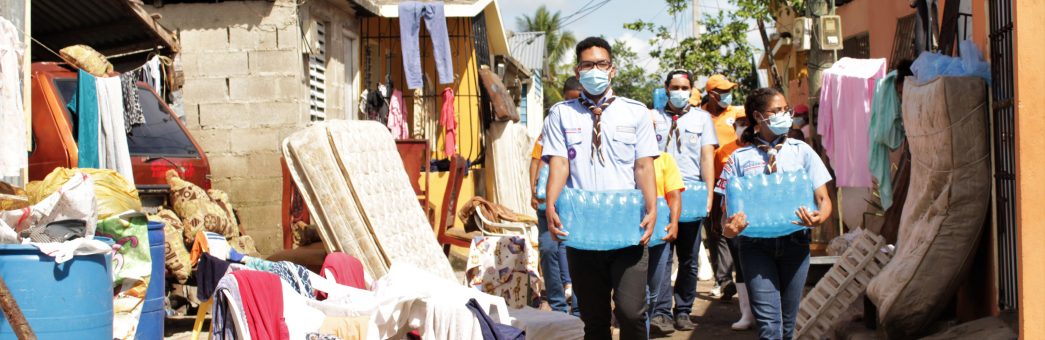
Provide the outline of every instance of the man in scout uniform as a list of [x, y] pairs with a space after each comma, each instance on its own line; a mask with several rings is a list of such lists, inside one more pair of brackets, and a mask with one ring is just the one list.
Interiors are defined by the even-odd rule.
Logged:
[[638, 245], [607, 251], [591, 251], [567, 247], [567, 255], [574, 287], [585, 326], [585, 339], [611, 339], [611, 298], [620, 328], [620, 340], [648, 338], [646, 323], [646, 294], [648, 254], [646, 245], [652, 234], [656, 219], [656, 193], [653, 161], [659, 152], [646, 105], [630, 99], [614, 96], [610, 83], [615, 74], [611, 45], [603, 39], [591, 36], [578, 43], [576, 50], [577, 65], [575, 71], [584, 89], [581, 99], [559, 102], [550, 109], [543, 133], [543, 157], [550, 165], [546, 210], [549, 231], [559, 239], [566, 239], [555, 205], [564, 186], [585, 191], [641, 190], [646, 214], [638, 227], [644, 228], [644, 233]]

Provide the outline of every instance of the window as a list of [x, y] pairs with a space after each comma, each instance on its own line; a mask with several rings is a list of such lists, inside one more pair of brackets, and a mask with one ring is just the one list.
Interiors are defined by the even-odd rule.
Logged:
[[[145, 124], [132, 127], [131, 133], [127, 135], [129, 153], [134, 156], [146, 155], [153, 156], [198, 157], [199, 152], [189, 138], [186, 132], [175, 120], [177, 119], [168, 108], [149, 87], [139, 84], [138, 89], [140, 102], [145, 118]], [[56, 78], [54, 83], [66, 107], [74, 97], [78, 87], [77, 78]], [[75, 141], [77, 130], [75, 125], [79, 117], [71, 110], [67, 110], [69, 121], [73, 125], [72, 130]]]
[[342, 93], [344, 106], [343, 110], [345, 119], [358, 119], [360, 115], [358, 108], [358, 71], [359, 67], [358, 54], [358, 36], [347, 29], [343, 29], [343, 36], [345, 41], [343, 54], [344, 72], [344, 81]]
[[870, 58], [870, 46], [869, 33], [866, 32], [847, 37], [843, 42], [843, 50], [840, 57], [846, 57], [862, 59]]
[[311, 52], [308, 62], [309, 72], [309, 89], [310, 111], [311, 121], [326, 120], [326, 71], [327, 59], [326, 50], [327, 40], [325, 23], [317, 21], [315, 24], [316, 36], [316, 49]]
[[527, 116], [528, 94], [528, 90], [529, 84], [525, 83], [521, 85], [520, 95], [519, 99], [520, 105], [519, 112], [520, 110], [520, 124], [526, 127], [528, 118]]

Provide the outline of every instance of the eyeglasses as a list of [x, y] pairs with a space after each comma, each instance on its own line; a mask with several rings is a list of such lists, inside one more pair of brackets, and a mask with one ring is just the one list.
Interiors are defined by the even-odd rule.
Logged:
[[793, 117], [794, 113], [792, 109], [787, 107], [782, 107], [772, 111], [767, 110], [762, 112], [766, 114], [766, 120], [769, 117], [777, 115], [784, 115], [787, 117]]
[[579, 63], [577, 67], [579, 71], [588, 71], [594, 69], [592, 68], [597, 68], [604, 71], [608, 70], [612, 67], [612, 63], [607, 60], [602, 60], [597, 62], [587, 61], [583, 61]]

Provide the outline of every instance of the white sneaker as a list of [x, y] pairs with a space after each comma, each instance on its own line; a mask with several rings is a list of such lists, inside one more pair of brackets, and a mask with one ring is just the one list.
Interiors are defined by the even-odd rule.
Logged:
[[716, 284], [712, 289], [711, 288], [710, 295], [714, 298], [718, 298], [722, 296], [723, 296], [723, 294], [720, 286]]

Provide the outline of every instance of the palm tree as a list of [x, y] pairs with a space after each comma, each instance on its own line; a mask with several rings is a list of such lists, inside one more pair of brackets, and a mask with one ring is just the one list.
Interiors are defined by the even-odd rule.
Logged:
[[524, 15], [516, 18], [518, 30], [526, 32], [545, 32], [546, 50], [545, 49], [547, 63], [543, 74], [545, 106], [548, 107], [552, 104], [562, 100], [561, 89], [562, 80], [567, 77], [560, 75], [560, 71], [569, 67], [560, 64], [565, 54], [573, 48], [577, 41], [572, 32], [563, 30], [564, 21], [560, 11], [551, 12], [542, 4], [531, 17]]

